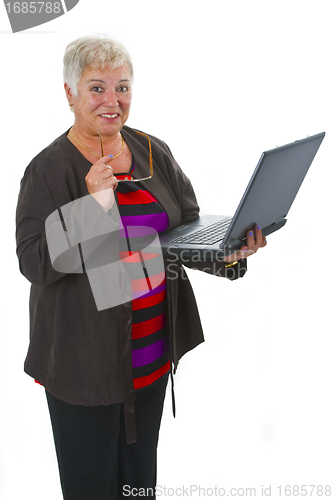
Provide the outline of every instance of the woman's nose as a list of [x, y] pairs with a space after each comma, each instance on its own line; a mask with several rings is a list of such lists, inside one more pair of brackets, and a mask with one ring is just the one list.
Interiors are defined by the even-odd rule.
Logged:
[[107, 90], [104, 94], [105, 100], [106, 101], [104, 101], [106, 105], [112, 107], [117, 105], [118, 103], [118, 99], [115, 91], [113, 90]]

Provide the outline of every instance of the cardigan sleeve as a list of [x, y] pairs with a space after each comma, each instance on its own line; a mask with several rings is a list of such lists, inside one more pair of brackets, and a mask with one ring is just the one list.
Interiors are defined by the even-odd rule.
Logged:
[[33, 284], [40, 286], [52, 283], [62, 278], [66, 274], [55, 270], [51, 263], [47, 243], [45, 227], [45, 220], [55, 209], [53, 202], [51, 193], [43, 175], [38, 168], [36, 168], [32, 162], [26, 170], [21, 182], [16, 213], [16, 232], [17, 254], [19, 261], [20, 272]]
[[[224, 262], [220, 260], [211, 258], [211, 254], [208, 252], [208, 258], [204, 260], [198, 261], [198, 259], [180, 258], [180, 262], [185, 266], [192, 269], [201, 271], [220, 277], [225, 277], [232, 281], [244, 276], [247, 270], [247, 259], [242, 259], [234, 266], [226, 268]], [[178, 174], [180, 181], [181, 190], [180, 197], [181, 219], [181, 224], [192, 221], [199, 217], [199, 212], [200, 210], [193, 187], [191, 182], [181, 169], [174, 158], [168, 146], [165, 144], [171, 157]]]
[[69, 273], [83, 273], [87, 268], [96, 267], [96, 258], [100, 265], [109, 263], [118, 259], [118, 238], [113, 237], [115, 231], [118, 236], [119, 224], [118, 209], [115, 202], [113, 209], [106, 213], [92, 196], [88, 195], [56, 208], [52, 196], [52, 190], [40, 169], [32, 162], [26, 171], [21, 183], [16, 216], [17, 225], [16, 234], [20, 271], [33, 285], [42, 286], [54, 283]]

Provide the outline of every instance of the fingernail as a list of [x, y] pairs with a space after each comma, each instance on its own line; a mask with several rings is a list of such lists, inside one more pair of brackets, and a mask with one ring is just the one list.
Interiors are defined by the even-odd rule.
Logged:
[[114, 155], [110, 155], [108, 156], [112, 158], [113, 156]]
[[251, 230], [249, 233], [249, 236], [253, 236], [253, 232]]
[[261, 229], [259, 224], [258, 226], [257, 224], [257, 229], [260, 230]]

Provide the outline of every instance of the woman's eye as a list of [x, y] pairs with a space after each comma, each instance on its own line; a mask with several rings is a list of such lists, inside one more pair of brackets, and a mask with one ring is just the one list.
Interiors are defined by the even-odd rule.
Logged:
[[98, 86], [95, 86], [91, 88], [91, 91], [98, 93], [102, 92], [103, 91], [102, 87]]
[[117, 90], [124, 93], [129, 91], [129, 87], [124, 85], [125, 86], [121, 86], [117, 88]]

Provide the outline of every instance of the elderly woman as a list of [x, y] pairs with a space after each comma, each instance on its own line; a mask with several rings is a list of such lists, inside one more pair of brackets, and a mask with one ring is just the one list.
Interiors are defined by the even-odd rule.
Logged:
[[[132, 228], [147, 229], [147, 234], [156, 234], [198, 217], [199, 209], [191, 184], [174, 159], [167, 145], [157, 138], [125, 126], [129, 115], [132, 96], [133, 70], [129, 54], [121, 44], [104, 37], [84, 37], [69, 44], [64, 55], [64, 85], [69, 105], [74, 114], [74, 125], [37, 155], [26, 169], [21, 185], [17, 210], [17, 252], [21, 271], [31, 283], [30, 308], [30, 343], [24, 370], [45, 388], [52, 425], [63, 493], [65, 500], [100, 500], [136, 497], [139, 491], [155, 499], [157, 443], [167, 380], [183, 355], [203, 341], [201, 325], [192, 289], [180, 262], [175, 263], [179, 279], [175, 279], [174, 261], [171, 280], [169, 267], [158, 252], [131, 252], [125, 244], [136, 238]], [[258, 227], [248, 232], [247, 243], [238, 253], [226, 258], [215, 271], [231, 280], [243, 276], [246, 270], [246, 257], [267, 244]], [[130, 297], [108, 302], [118, 291], [116, 283], [125, 276], [130, 276]], [[156, 262], [155, 271], [148, 281], [147, 269], [152, 258]], [[116, 279], [109, 281], [108, 268], [115, 264]], [[96, 251], [101, 261], [97, 275], [98, 258], [89, 261]], [[83, 243], [93, 241], [92, 248]], [[114, 255], [107, 263], [106, 255]], [[192, 267], [201, 268], [197, 261]]]

